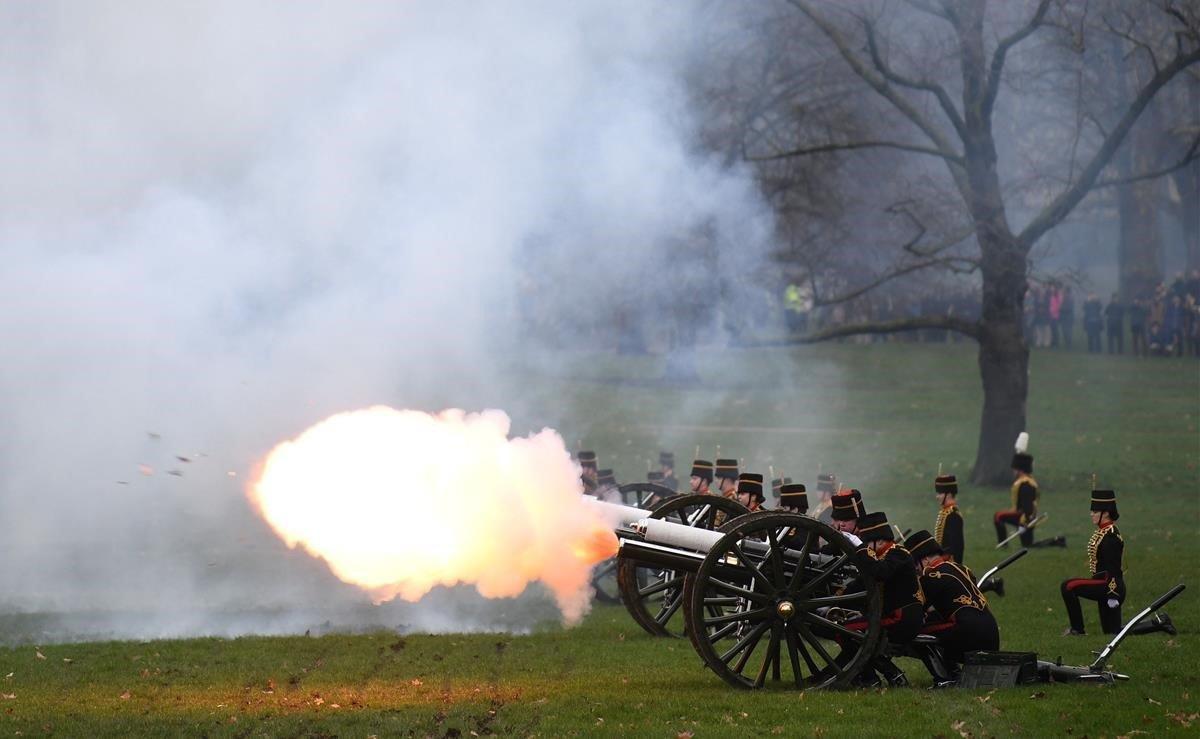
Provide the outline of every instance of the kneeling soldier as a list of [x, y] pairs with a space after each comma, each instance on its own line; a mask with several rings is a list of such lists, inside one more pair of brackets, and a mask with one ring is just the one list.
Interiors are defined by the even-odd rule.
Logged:
[[779, 492], [779, 510], [801, 514], [807, 514], [808, 506], [808, 501], [806, 489], [804, 484], [788, 482], [782, 485]]
[[918, 564], [920, 582], [926, 605], [936, 613], [936, 617], [926, 621], [921, 633], [935, 635], [943, 649], [944, 654], [955, 670], [963, 663], [965, 652], [979, 650], [995, 651], [1001, 648], [998, 625], [982, 593], [975, 585], [970, 572], [951, 558], [928, 531], [923, 530], [910, 535], [904, 543]]
[[707, 460], [699, 459], [695, 459], [693, 463], [690, 479], [690, 492], [694, 494], [711, 494], [709, 487], [713, 480], [713, 463]]
[[[1091, 518], [1097, 528], [1089, 540], [1087, 548], [1090, 577], [1069, 579], [1062, 582], [1061, 593], [1067, 610], [1070, 625], [1063, 635], [1083, 635], [1085, 631], [1079, 598], [1097, 601], [1101, 626], [1105, 634], [1116, 634], [1122, 626], [1120, 608], [1126, 596], [1126, 588], [1123, 573], [1124, 540], [1114, 523], [1119, 517], [1115, 499], [1115, 492], [1111, 490], [1093, 490], [1091, 494]], [[1155, 619], [1141, 622], [1131, 629], [1130, 634], [1141, 634], [1163, 631], [1174, 635], [1175, 629], [1166, 613], [1160, 613]]]
[[[901, 646], [908, 643], [917, 635], [924, 622], [924, 599], [913, 560], [907, 549], [896, 543], [893, 530], [884, 512], [873, 512], [859, 518], [856, 538], [860, 538], [854, 562], [860, 571], [871, 575], [883, 583], [882, 625], [891, 645]], [[908, 685], [905, 674], [888, 658], [881, 656], [874, 659], [864, 673], [865, 679], [859, 682], [871, 683], [871, 669], [879, 670], [892, 686]], [[844, 624], [849, 629], [862, 630], [867, 628], [866, 619], [860, 619]]]
[[715, 475], [718, 485], [718, 493], [724, 497], [736, 500], [737, 494], [737, 483], [739, 476], [737, 459], [725, 458], [716, 460], [715, 469]]

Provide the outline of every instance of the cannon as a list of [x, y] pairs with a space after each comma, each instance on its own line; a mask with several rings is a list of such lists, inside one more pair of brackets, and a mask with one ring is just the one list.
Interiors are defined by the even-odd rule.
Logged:
[[[628, 509], [617, 532], [620, 542], [618, 560], [659, 572], [658, 591], [676, 598], [658, 608], [682, 612], [685, 633], [706, 665], [727, 684], [739, 688], [762, 688], [768, 680], [802, 690], [847, 686], [865, 664], [874, 657], [882, 632], [880, 621], [883, 593], [874, 579], [854, 566], [854, 546], [832, 527], [804, 515], [772, 511], [751, 513], [729, 519], [717, 530], [650, 516], [630, 523], [632, 509]], [[715, 496], [708, 496], [713, 509], [702, 515], [717, 515]], [[854, 624], [846, 624], [848, 614], [854, 615]]]
[[[649, 482], [634, 482], [620, 485], [616, 489], [616, 498], [620, 500], [619, 504], [613, 500], [611, 504], [620, 508], [628, 508], [638, 511], [639, 518], [651, 515], [652, 509], [660, 505], [669, 498], [678, 497], [676, 491], [660, 484]], [[615, 557], [598, 564], [592, 574], [591, 584], [597, 600], [604, 603], [615, 604], [623, 601], [626, 597], [625, 592], [620, 588], [618, 578], [618, 563]], [[588, 498], [595, 502], [596, 498]]]

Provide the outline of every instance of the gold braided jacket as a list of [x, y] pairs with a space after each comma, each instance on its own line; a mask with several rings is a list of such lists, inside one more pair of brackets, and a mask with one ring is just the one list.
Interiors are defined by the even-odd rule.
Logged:
[[945, 524], [950, 514], [958, 510], [956, 505], [952, 505], [947, 507], [942, 507], [939, 511], [935, 525], [934, 538], [939, 544], [943, 544], [943, 537]]
[[[1097, 560], [1099, 547], [1105, 536], [1113, 533], [1123, 545], [1123, 539], [1118, 532], [1115, 531], [1115, 526], [1109, 525], [1102, 528], [1097, 528], [1090, 537], [1087, 548], [1089, 572], [1093, 575], [1097, 574], [1098, 564]], [[1120, 576], [1122, 573], [1107, 573], [1111, 576]], [[1123, 563], [1124, 553], [1122, 549], [1122, 559], [1121, 566], [1123, 571], [1124, 565]]]

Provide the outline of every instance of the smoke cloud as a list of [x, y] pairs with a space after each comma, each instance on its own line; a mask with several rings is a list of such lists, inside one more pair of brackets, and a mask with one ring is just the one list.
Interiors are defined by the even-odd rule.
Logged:
[[[682, 77], [694, 54], [691, 5], [634, 1], [332, 3], [217, 2], [198, 4], [153, 2], [5, 3], [0, 20], [11, 31], [0, 53], [0, 301], [0, 341], [7, 348], [0, 372], [0, 613], [57, 613], [50, 627], [34, 618], [28, 638], [300, 632], [311, 623], [413, 625], [434, 630], [520, 629], [549, 614], [539, 594], [493, 606], [431, 593], [437, 614], [374, 610], [359, 590], [335, 581], [321, 562], [284, 546], [251, 511], [243, 494], [249, 471], [271, 447], [332, 413], [379, 403], [427, 410], [467, 407], [483, 396], [519, 411], [525, 389], [498, 374], [498, 359], [535, 346], [521, 333], [520, 288], [559, 265], [549, 285], [560, 305], [601, 306], [610, 296], [587, 285], [614, 284], [659, 267], [689, 237], [703, 232], [724, 269], [735, 273], [765, 252], [771, 227], [748, 176], [701, 151]], [[445, 500], [446, 515], [477, 515]]]

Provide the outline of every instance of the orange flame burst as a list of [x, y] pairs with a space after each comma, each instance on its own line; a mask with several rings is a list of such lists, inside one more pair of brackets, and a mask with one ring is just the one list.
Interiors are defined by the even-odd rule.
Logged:
[[453, 408], [434, 415], [378, 406], [334, 415], [271, 450], [246, 491], [253, 505], [290, 548], [298, 545], [326, 562], [336, 577], [362, 588], [378, 603], [398, 596], [414, 602], [437, 585], [473, 584], [484, 597], [510, 597], [520, 594], [530, 582], [540, 581], [551, 589], [567, 623], [577, 622], [587, 610], [590, 566], [614, 554], [618, 545], [611, 525], [583, 501], [578, 469], [557, 432], [547, 429], [524, 438], [509, 439], [510, 418], [500, 410], [471, 414]]

